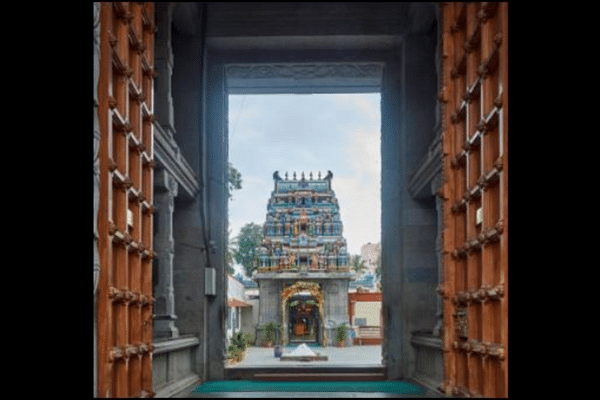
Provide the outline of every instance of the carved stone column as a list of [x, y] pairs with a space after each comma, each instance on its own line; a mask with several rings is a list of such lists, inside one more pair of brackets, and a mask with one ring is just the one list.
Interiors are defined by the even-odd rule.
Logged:
[[173, 221], [174, 199], [177, 195], [178, 185], [175, 179], [164, 169], [160, 169], [155, 173], [154, 190], [154, 205], [157, 211], [155, 222], [157, 229], [154, 239], [154, 245], [157, 256], [155, 260], [158, 264], [158, 268], [155, 284], [155, 307], [154, 334], [155, 338], [174, 338], [179, 336], [179, 332], [175, 325], [176, 318], [173, 279], [174, 241], [173, 236]]
[[[435, 197], [436, 204], [437, 224], [436, 253], [438, 272], [438, 286], [443, 282], [443, 235], [442, 237], [443, 229], [443, 207], [444, 199], [437, 194]], [[433, 336], [440, 337], [442, 333], [443, 311], [443, 298], [438, 294], [436, 302], [436, 319], [433, 331]], [[432, 181], [432, 191], [436, 194], [441, 187], [442, 179], [441, 173], [438, 173]]]
[[157, 76], [155, 80], [155, 102], [154, 109], [157, 120], [170, 139], [175, 132], [174, 125], [174, 115], [172, 91], [173, 55], [171, 36], [171, 29], [173, 10], [173, 3], [156, 3], [156, 17], [157, 33], [155, 41], [155, 68], [157, 72]]

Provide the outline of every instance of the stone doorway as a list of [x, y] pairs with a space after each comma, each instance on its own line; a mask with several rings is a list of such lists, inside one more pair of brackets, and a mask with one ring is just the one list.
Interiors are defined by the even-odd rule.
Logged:
[[[358, 41], [351, 35], [288, 36], [284, 38], [208, 35], [206, 42], [206, 79], [205, 106], [207, 111], [205, 121], [207, 159], [209, 187], [208, 209], [214, 208], [216, 215], [224, 215], [227, 208], [227, 198], [219, 195], [228, 158], [230, 126], [226, 117], [229, 106], [228, 96], [234, 94], [381, 93], [381, 231], [383, 299], [382, 304], [383, 334], [382, 353], [387, 379], [403, 379], [414, 374], [416, 357], [411, 338], [412, 332], [434, 327], [438, 318], [436, 287], [439, 282], [436, 243], [438, 225], [435, 192], [439, 173], [438, 148], [435, 139], [439, 134], [436, 118], [436, 29], [429, 29], [435, 20], [435, 7], [407, 4], [412, 12], [406, 14], [408, 25], [399, 24], [397, 33], [386, 35], [361, 35]], [[213, 237], [226, 231], [219, 218], [215, 218]], [[284, 336], [287, 335], [289, 321], [284, 319], [280, 308], [273, 319], [285, 323]], [[441, 358], [441, 345], [436, 343], [436, 352]], [[324, 329], [325, 342], [330, 334]]]
[[319, 309], [317, 301], [310, 293], [301, 293], [289, 298], [287, 306], [289, 330], [288, 333], [289, 343], [294, 345], [303, 343], [310, 344], [320, 344], [321, 340]]

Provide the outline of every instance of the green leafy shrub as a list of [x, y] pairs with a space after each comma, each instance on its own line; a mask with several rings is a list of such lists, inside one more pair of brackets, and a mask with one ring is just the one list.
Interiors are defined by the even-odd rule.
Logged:
[[335, 339], [337, 343], [345, 343], [347, 336], [346, 324], [341, 324], [335, 327]]
[[277, 324], [271, 321], [271, 322], [266, 323], [264, 326], [264, 333], [265, 331], [264, 342], [266, 344], [274, 344], [277, 338], [276, 336], [276, 332], [281, 330], [282, 329], [281, 324]]
[[243, 336], [244, 336], [244, 340], [246, 344], [246, 347], [252, 346], [254, 343], [254, 337], [249, 333], [244, 333]]
[[240, 362], [244, 356], [244, 352], [247, 347], [247, 343], [245, 333], [239, 332], [232, 337], [229, 344], [228, 349], [228, 358], [234, 361]]

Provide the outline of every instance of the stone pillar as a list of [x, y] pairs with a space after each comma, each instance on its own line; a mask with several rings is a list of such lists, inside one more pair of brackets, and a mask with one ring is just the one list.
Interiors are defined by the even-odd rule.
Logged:
[[173, 53], [171, 41], [171, 28], [173, 9], [172, 3], [156, 3], [156, 18], [157, 32], [155, 40], [155, 68], [157, 72], [157, 76], [155, 79], [155, 98], [154, 111], [158, 122], [164, 130], [170, 139], [175, 134], [172, 89], [173, 59]]
[[323, 286], [324, 298], [324, 322], [327, 338], [327, 345], [335, 345], [335, 327], [341, 324], [351, 325], [348, 316], [348, 294], [349, 280], [344, 279], [327, 281]]
[[158, 228], [154, 238], [154, 247], [157, 254], [156, 260], [158, 267], [154, 297], [156, 298], [155, 309], [154, 332], [155, 338], [175, 338], [179, 336], [179, 332], [175, 325], [176, 318], [173, 279], [174, 242], [173, 235], [173, 221], [174, 199], [177, 195], [178, 184], [172, 176], [164, 169], [160, 169], [155, 174], [154, 187], [155, 191], [154, 198], [154, 204], [157, 210], [157, 216], [155, 224]]
[[[435, 199], [436, 203], [437, 223], [436, 249], [438, 272], [438, 286], [443, 280], [443, 239], [442, 235], [443, 229], [443, 199], [439, 196], [435, 195]], [[443, 299], [438, 294], [436, 304], [436, 321], [433, 330], [433, 336], [440, 337], [442, 332], [443, 314]], [[432, 182], [432, 191], [435, 193], [440, 188], [442, 179], [440, 172]]]
[[281, 323], [280, 308], [280, 288], [279, 281], [275, 280], [260, 280], [259, 282], [259, 294], [260, 298], [259, 307], [259, 317], [258, 324], [263, 325], [269, 322]]
[[402, 74], [401, 61], [401, 47], [394, 50], [394, 57], [387, 62], [384, 70], [381, 97], [381, 152], [382, 156], [381, 187], [382, 200], [381, 207], [381, 251], [382, 273], [381, 282], [384, 295], [382, 301], [383, 331], [382, 355], [388, 378], [393, 380], [404, 378], [401, 367], [401, 361], [404, 355], [401, 339], [405, 331], [402, 315], [403, 305], [401, 291], [403, 279], [402, 256], [404, 249], [404, 231], [401, 224], [404, 204], [405, 176], [405, 168], [403, 168], [404, 129], [401, 129], [405, 105], [401, 96], [401, 78]]

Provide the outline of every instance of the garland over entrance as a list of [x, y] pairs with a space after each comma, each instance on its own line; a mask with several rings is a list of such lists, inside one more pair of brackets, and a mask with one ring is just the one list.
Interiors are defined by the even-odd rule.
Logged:
[[308, 291], [314, 297], [317, 302], [318, 308], [319, 310], [320, 322], [319, 326], [323, 333], [322, 345], [324, 346], [327, 342], [326, 331], [323, 327], [324, 315], [324, 297], [318, 283], [299, 281], [291, 286], [286, 288], [281, 292], [282, 316], [282, 325], [286, 328], [283, 333], [284, 339], [284, 343], [288, 341], [288, 331], [286, 322], [287, 318], [286, 308], [288, 300], [294, 295], [303, 291]]

